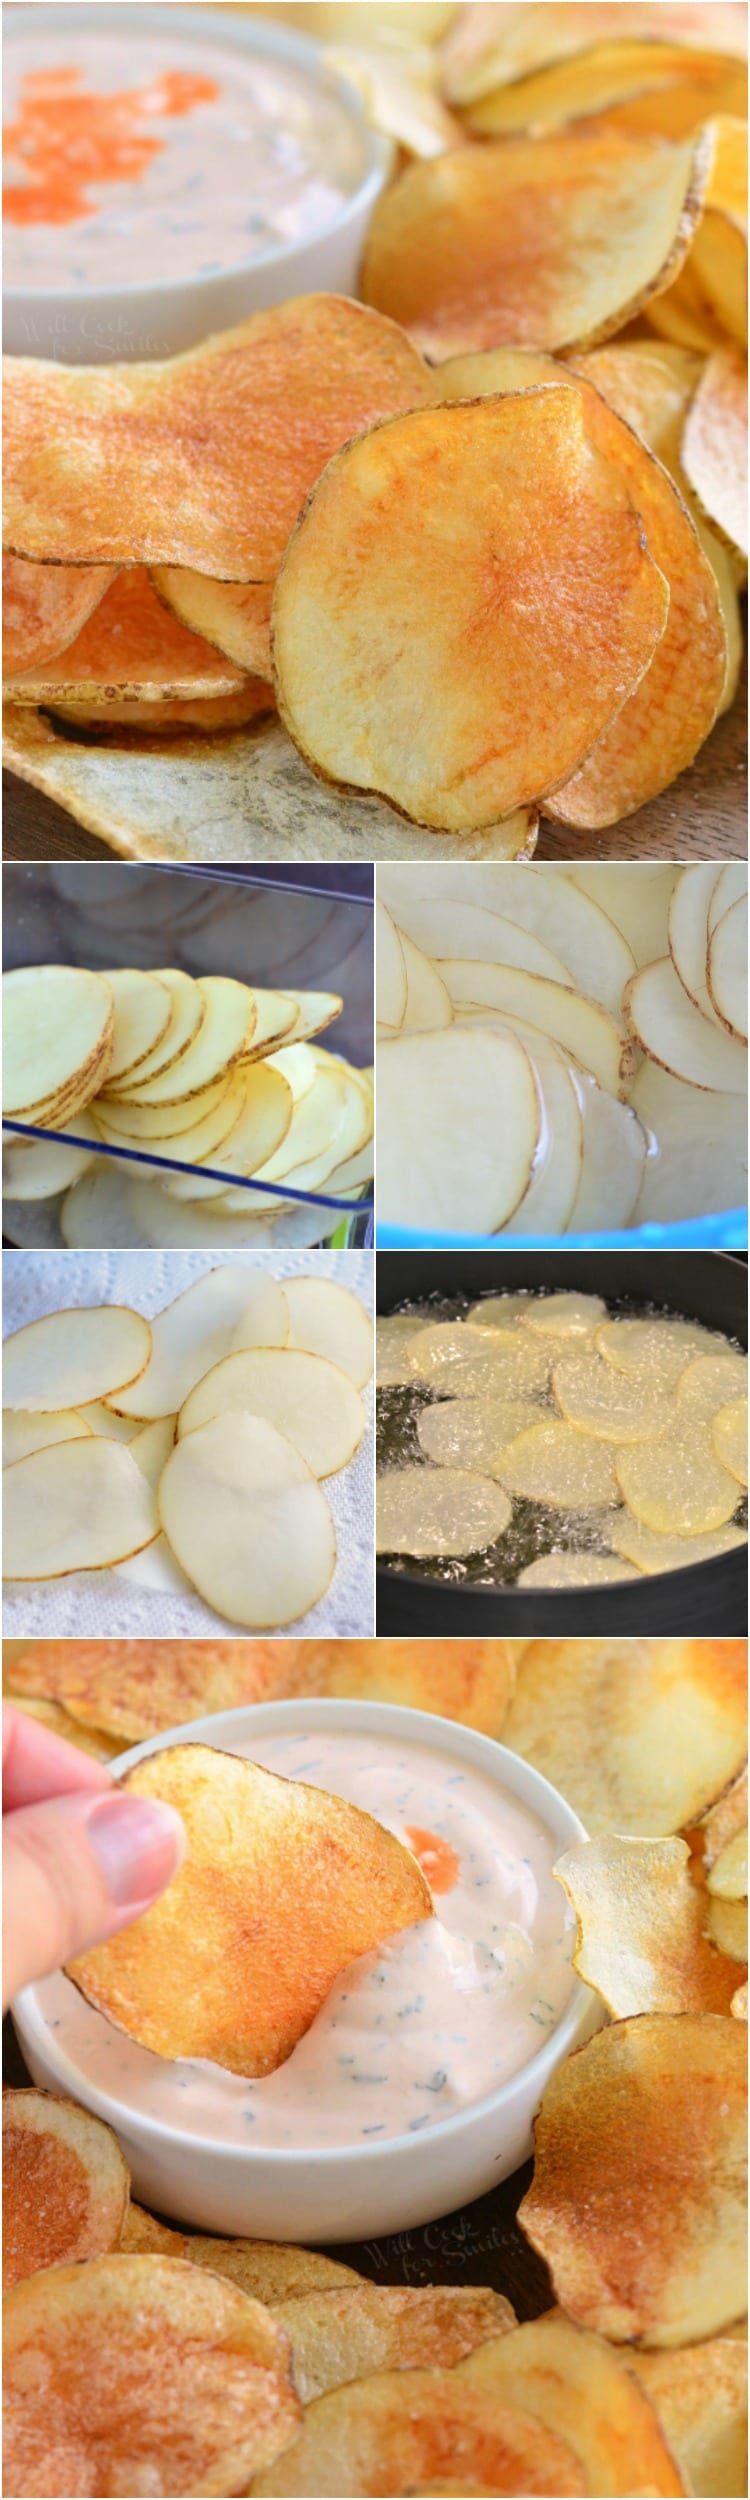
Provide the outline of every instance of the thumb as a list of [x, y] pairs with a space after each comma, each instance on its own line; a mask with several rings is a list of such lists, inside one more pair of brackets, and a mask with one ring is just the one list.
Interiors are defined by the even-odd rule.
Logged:
[[163, 1802], [114, 1791], [72, 1793], [11, 1813], [3, 1822], [3, 1869], [4, 2005], [28, 1982], [46, 1975], [141, 1916], [164, 1889], [181, 1865], [187, 1843], [179, 1815]]

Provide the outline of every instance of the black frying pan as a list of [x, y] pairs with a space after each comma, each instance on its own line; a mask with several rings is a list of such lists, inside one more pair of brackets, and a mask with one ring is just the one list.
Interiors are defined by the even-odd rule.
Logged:
[[[551, 1591], [451, 1586], [410, 1573], [379, 1567], [377, 1575], [377, 1633], [383, 1635], [434, 1636], [657, 1634], [742, 1635], [747, 1629], [747, 1551], [740, 1547], [724, 1555], [674, 1572], [597, 1588]], [[623, 1298], [654, 1304], [723, 1332], [747, 1346], [748, 1276], [743, 1260], [719, 1253], [610, 1253], [559, 1251], [515, 1256], [504, 1248], [502, 1252], [380, 1252], [377, 1259], [377, 1310], [384, 1315], [406, 1300], [465, 1293], [475, 1300], [481, 1292], [534, 1286], [598, 1292], [614, 1303]]]

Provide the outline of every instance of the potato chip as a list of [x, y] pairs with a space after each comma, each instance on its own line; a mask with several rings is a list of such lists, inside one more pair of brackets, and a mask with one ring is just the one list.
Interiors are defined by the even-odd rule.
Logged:
[[745, 363], [734, 348], [724, 347], [710, 358], [692, 401], [683, 431], [681, 453], [687, 477], [703, 509], [732, 545], [747, 555], [746, 497], [747, 489], [747, 384]]
[[183, 2234], [170, 2229], [142, 2208], [131, 2201], [128, 2206], [120, 2241], [120, 2247], [124, 2254], [151, 2254], [181, 2257], [186, 2254], [188, 2243]]
[[34, 1642], [10, 1668], [13, 1691], [21, 1703], [28, 1695], [43, 1695], [62, 1704], [74, 1722], [106, 1730], [111, 1737], [136, 1742], [196, 1717], [274, 1697], [280, 1665], [275, 1650], [267, 1644], [240, 1641], [87, 1641], [67, 1640]]
[[640, 1373], [633, 1379], [617, 1372], [596, 1353], [567, 1356], [555, 1363], [552, 1374], [552, 1389], [562, 1416], [584, 1434], [612, 1443], [660, 1441], [675, 1431], [675, 1410], [658, 1382], [650, 1389], [646, 1375]]
[[615, 1502], [618, 1488], [613, 1465], [613, 1449], [560, 1420], [539, 1420], [519, 1432], [498, 1457], [497, 1468], [502, 1484], [516, 1496], [573, 1512]]
[[433, 1464], [493, 1475], [495, 1458], [532, 1417], [534, 1410], [526, 1400], [490, 1396], [486, 1397], [454, 1397], [420, 1408], [417, 1418], [417, 1437], [424, 1454]]
[[386, 1469], [378, 1478], [376, 1492], [376, 1550], [418, 1556], [464, 1556], [480, 1552], [504, 1533], [510, 1522], [512, 1508], [502, 1488], [487, 1475], [447, 1466], [437, 1469], [416, 1466]]
[[204, 2056], [237, 2075], [259, 2076], [280, 2067], [309, 2028], [340, 1972], [356, 1957], [433, 1912], [429, 1886], [412, 1854], [374, 1819], [326, 1792], [277, 1777], [240, 1758], [197, 1743], [165, 1749], [138, 1764], [120, 1783], [128, 1793], [165, 1800], [178, 1808], [187, 1831], [187, 1857], [166, 1893], [134, 1926], [72, 1962], [69, 1972], [88, 2000], [139, 2042], [164, 2058]]
[[457, 2460], [462, 2464], [460, 2491], [472, 2490], [476, 2482], [494, 2494], [580, 2493], [587, 2489], [581, 2468], [568, 2442], [511, 2403], [502, 2405], [491, 2390], [462, 2385], [456, 2369], [377, 2373], [320, 2397], [306, 2412], [302, 2431], [272, 2469], [257, 2476], [254, 2489], [257, 2496], [323, 2494], [376, 2495], [385, 2485], [390, 2495], [410, 2494], [453, 2476]]
[[687, 2346], [671, 2352], [634, 2354], [632, 2365], [656, 2412], [688, 2490], [709, 2500], [723, 2494], [730, 2500], [741, 2490], [746, 2473], [747, 2427], [747, 2353], [740, 2344], [727, 2338]]
[[163, 363], [76, 367], [25, 359], [7, 360], [5, 392], [8, 544], [14, 553], [51, 561], [185, 567], [221, 581], [272, 581], [303, 500], [340, 444], [376, 420], [432, 399], [435, 390], [418, 354], [389, 322], [342, 297], [312, 294], [273, 307]]
[[503, 1640], [417, 1640], [380, 1638], [376, 1640], [285, 1643], [280, 1685], [275, 1688], [288, 1697], [307, 1696], [372, 1700], [435, 1713], [495, 1737], [499, 1736], [515, 1682], [515, 1643]]
[[151, 733], [179, 738], [190, 728], [201, 736], [246, 726], [274, 709], [273, 689], [256, 678], [247, 677], [238, 692], [206, 698], [136, 697], [110, 700], [94, 706], [55, 698], [54, 709], [57, 719], [91, 732], [102, 743], [110, 739], [127, 753], [130, 741], [114, 734], [128, 729], [136, 733], [135, 753], [138, 749], [138, 732], [145, 738]]
[[315, 1477], [324, 1478], [348, 1464], [359, 1445], [367, 1421], [362, 1399], [345, 1373], [321, 1356], [289, 1348], [254, 1347], [230, 1355], [202, 1378], [191, 1392], [178, 1416], [177, 1441], [216, 1418], [236, 1411], [263, 1417], [297, 1449]]
[[503, 1727], [503, 1742], [529, 1761], [565, 1795], [592, 1836], [614, 1830], [637, 1837], [668, 1836], [693, 1824], [744, 1764], [746, 1753], [746, 1654], [743, 1642], [719, 1641], [598, 1639], [530, 1642], [520, 1660], [516, 1690]]
[[465, 2358], [476, 2347], [516, 2326], [515, 2314], [507, 2301], [491, 2289], [436, 2285], [423, 2289], [379, 2286], [366, 2281], [285, 2299], [274, 2310], [291, 2343], [294, 2383], [305, 2407], [334, 2387], [381, 2370], [448, 2368]]
[[538, 74], [505, 84], [483, 95], [468, 111], [469, 127], [484, 136], [503, 136], [525, 131], [546, 134], [600, 114], [621, 128], [673, 138], [689, 137], [712, 111], [743, 107], [743, 72], [710, 52], [693, 52], [659, 41], [600, 44], [595, 41], [590, 50], [580, 49], [572, 59], [543, 68]]
[[613, 1548], [642, 1572], [652, 1574], [685, 1568], [727, 1553], [747, 1542], [747, 1529], [731, 1527], [692, 1536], [661, 1533], [646, 1526], [624, 1509], [617, 1513], [609, 1531]]
[[374, 213], [363, 260], [362, 289], [365, 299], [400, 322], [435, 361], [480, 349], [515, 345], [549, 349], [586, 344], [619, 329], [669, 284], [685, 260], [708, 182], [712, 149], [692, 137], [679, 146], [623, 134], [604, 123], [569, 133], [516, 138], [453, 151], [431, 163], [412, 166], [380, 199]]
[[4, 1571], [9, 1580], [27, 1581], [56, 1579], [77, 1571], [106, 1569], [152, 1542], [158, 1533], [159, 1521], [153, 1491], [126, 1446], [93, 1435], [41, 1449], [5, 1470], [4, 1481]]
[[636, 2488], [656, 2494], [677, 2494], [683, 2487], [650, 2405], [644, 2404], [630, 2372], [617, 2352], [555, 2310], [518, 2328], [510, 2341], [505, 2337], [482, 2347], [458, 2368], [460, 2381], [493, 2392], [499, 2403], [506, 2397], [567, 2440], [584, 2469], [588, 2492], [629, 2497]]
[[584, 5], [536, 5], [534, 10], [488, 5], [466, 8], [452, 25], [441, 53], [445, 91], [451, 101], [464, 104], [578, 54], [593, 44], [615, 40], [663, 43], [667, 31], [680, 46], [703, 51], [707, 43], [730, 59], [744, 57], [747, 37], [740, 10], [733, 6], [705, 5], [703, 0], [666, 11], [662, 0], [628, 1], [625, 7], [594, 5], [594, 0], [584, 0]]
[[6, 973], [3, 978], [3, 1114], [34, 1120], [35, 1109], [51, 1098], [65, 1098], [66, 1089], [95, 1093], [105, 1078], [111, 1049], [114, 1011], [111, 990], [102, 976], [67, 965], [33, 965]]
[[54, 705], [58, 699], [106, 709], [112, 702], [178, 700], [231, 694], [242, 686], [242, 672], [218, 655], [212, 646], [179, 622], [156, 596], [145, 569], [136, 566], [117, 575], [76, 638], [56, 659], [8, 680], [8, 692], [16, 702]]
[[[732, 2001], [731, 2011], [733, 2016], [740, 2020], [748, 2021], [748, 1983], [744, 1982], [736, 1991]], [[740, 2330], [736, 2329], [732, 2332], [737, 2334]]]
[[234, 583], [212, 580], [183, 567], [156, 568], [151, 577], [155, 593], [192, 633], [213, 645], [240, 669], [269, 681], [272, 673], [270, 623], [272, 589], [269, 582]]
[[705, 1932], [720, 1953], [736, 1963], [748, 1965], [748, 1905], [746, 1900], [727, 1900], [708, 1894], [704, 1898], [705, 1920]]
[[115, 576], [112, 568], [29, 563], [13, 555], [4, 555], [2, 571], [3, 596], [2, 635], [2, 659], [4, 679], [31, 668], [43, 667], [73, 643]]
[[725, 1843], [707, 1877], [707, 1887], [710, 1894], [727, 1900], [747, 1899], [748, 1889], [748, 1832], [746, 1826]]
[[[133, 2492], [155, 2478], [170, 2492], [196, 2495], [241, 2489], [289, 2443], [299, 2419], [299, 2405], [291, 2382], [287, 2341], [269, 2313], [228, 2284], [198, 2274], [177, 2257], [114, 2254], [81, 2266], [53, 2267], [10, 2295], [5, 2310], [6, 2491], [20, 2494], [42, 2485], [47, 2493], [65, 2495], [70, 2487]], [[39, 2368], [44, 2374], [44, 2406], [38, 2404]]]
[[30, 1412], [67, 1409], [91, 1401], [136, 1380], [149, 1362], [152, 1341], [150, 1325], [139, 1312], [110, 1303], [54, 1312], [27, 1324], [5, 1339], [3, 1392], [8, 1408]]
[[699, 1828], [702, 1847], [702, 1864], [705, 1873], [712, 1867], [729, 1840], [746, 1827], [748, 1818], [748, 1769], [746, 1761], [735, 1778], [729, 1782], [705, 1815], [700, 1818]]
[[[665, 626], [667, 599], [663, 578], [652, 563], [619, 470], [591, 447], [578, 394], [567, 388], [413, 412], [363, 436], [330, 464], [290, 541], [273, 600], [274, 661], [280, 717], [313, 771], [338, 785], [379, 793], [415, 822], [453, 832], [485, 828], [570, 778], [644, 672]], [[555, 700], [561, 636], [566, 646], [566, 702]], [[530, 668], [529, 615], [534, 617], [533, 664]]]
[[610, 2014], [618, 2018], [647, 2013], [729, 2013], [736, 1974], [704, 1938], [702, 1898], [689, 1873], [689, 1850], [682, 1839], [634, 1839], [611, 1835], [572, 1847], [556, 1862], [555, 1873], [575, 1911], [578, 1930], [573, 1962], [581, 1977], [600, 1995]]
[[43, 2268], [104, 2255], [119, 2244], [129, 2196], [129, 2172], [112, 2130], [68, 2100], [31, 2090], [6, 2090], [3, 2094], [3, 2291]]
[[112, 1760], [120, 1749], [119, 1743], [94, 1729], [81, 1727], [68, 1713], [55, 1702], [30, 1696], [25, 1693], [17, 1693], [11, 1683], [3, 1685], [14, 1707], [22, 1711], [26, 1716], [36, 1720], [77, 1748], [95, 1759], [105, 1762]]
[[269, 2306], [281, 2303], [292, 2297], [358, 2283], [361, 2279], [355, 2270], [318, 2252], [289, 2243], [278, 2244], [248, 2239], [225, 2239], [193, 2234], [186, 2239], [186, 2255], [192, 2264], [223, 2275], [249, 2296]]
[[713, 2336], [744, 2312], [746, 2303], [745, 2148], [745, 2046], [732, 2019], [717, 2014], [648, 2014], [610, 2025], [560, 2066], [546, 2087], [535, 2129], [535, 2178], [519, 2209], [519, 2220], [532, 2245], [550, 2266], [555, 2292], [570, 2316], [613, 2340], [666, 2348]]
[[253, 1630], [278, 1629], [298, 1619], [322, 1597], [331, 1580], [336, 1558], [336, 1538], [328, 1503], [306, 1463], [271, 1423], [257, 1416], [235, 1411], [206, 1422], [178, 1443], [161, 1477], [158, 1495], [160, 1522], [175, 1557], [201, 1596], [231, 1623]]
[[748, 1486], [748, 1402], [746, 1396], [732, 1401], [714, 1413], [710, 1426], [711, 1445], [715, 1456], [722, 1465], [741, 1486]]
[[739, 1499], [737, 1481], [715, 1455], [706, 1428], [698, 1425], [662, 1442], [642, 1441], [630, 1447], [617, 1448], [614, 1459], [616, 1482], [627, 1505], [638, 1521], [662, 1534], [690, 1537], [719, 1528], [731, 1520]]

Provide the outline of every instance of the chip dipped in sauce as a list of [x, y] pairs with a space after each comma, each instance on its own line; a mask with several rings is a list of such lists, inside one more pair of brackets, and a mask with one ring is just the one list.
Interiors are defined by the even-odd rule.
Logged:
[[[329, 1729], [252, 1738], [252, 1758], [264, 1769], [340, 1796], [373, 1817], [416, 1854], [435, 1892], [435, 1912], [350, 1964], [339, 1976], [313, 2022], [283, 2065], [252, 2082], [203, 2060], [163, 2059], [142, 2048], [92, 2008], [62, 1975], [44, 1983], [39, 2001], [44, 2017], [81, 2080], [83, 2098], [92, 2086], [172, 2130], [257, 2149], [350, 2147], [420, 2132], [486, 2098], [528, 2064], [565, 2011], [575, 1981], [571, 1962], [575, 1925], [553, 1870], [560, 1843], [539, 1819], [492, 1778], [429, 1744]], [[290, 1868], [289, 1919], [294, 1920], [293, 1872]]]

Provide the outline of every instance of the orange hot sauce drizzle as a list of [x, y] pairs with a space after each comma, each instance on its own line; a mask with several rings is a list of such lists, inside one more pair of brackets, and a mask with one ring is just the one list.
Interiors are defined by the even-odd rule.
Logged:
[[9, 184], [3, 190], [3, 214], [14, 226], [68, 224], [96, 212], [97, 203], [87, 195], [87, 185], [138, 180], [154, 157], [164, 149], [164, 140], [141, 129], [150, 116], [165, 119], [182, 117], [200, 103], [215, 101], [220, 91], [213, 79], [174, 71], [145, 87], [109, 95], [93, 95], [78, 85], [79, 73], [73, 68], [29, 75], [24, 81], [18, 118], [3, 131], [5, 153], [23, 161], [30, 178], [25, 184]]
[[406, 1837], [434, 1894], [445, 1894], [452, 1888], [460, 1874], [460, 1860], [452, 1846], [442, 1837], [418, 1827], [406, 1827]]

